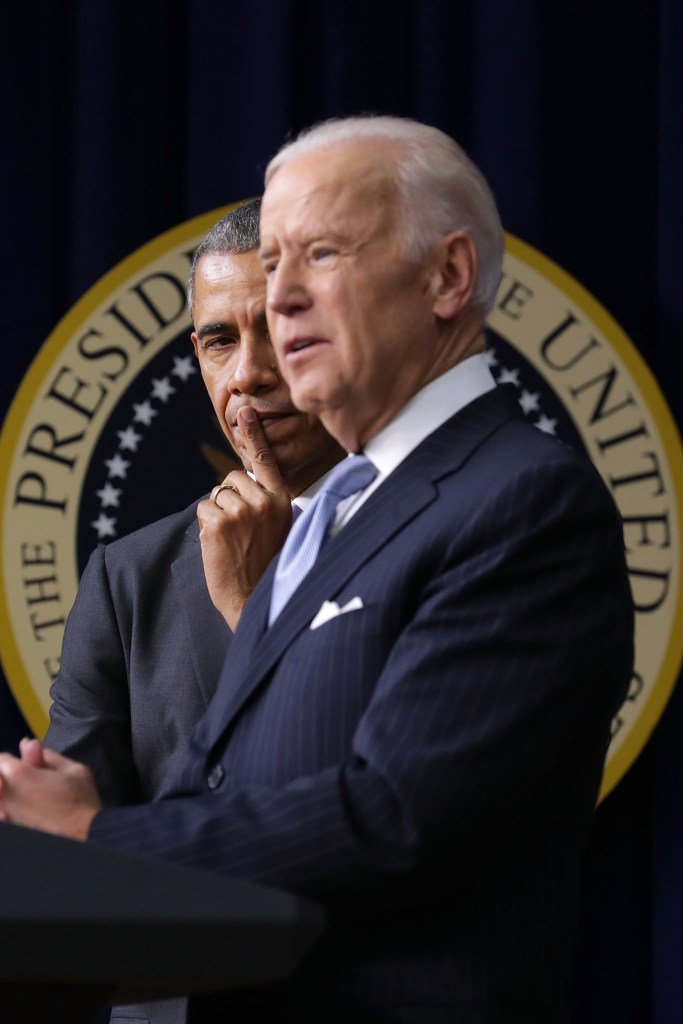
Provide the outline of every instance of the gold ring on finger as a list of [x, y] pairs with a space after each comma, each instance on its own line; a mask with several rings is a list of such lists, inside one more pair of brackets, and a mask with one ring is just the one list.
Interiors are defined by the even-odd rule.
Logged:
[[218, 504], [217, 500], [220, 493], [225, 490], [229, 490], [237, 493], [236, 488], [230, 484], [222, 483], [216, 489], [215, 493], [213, 497], [214, 503]]

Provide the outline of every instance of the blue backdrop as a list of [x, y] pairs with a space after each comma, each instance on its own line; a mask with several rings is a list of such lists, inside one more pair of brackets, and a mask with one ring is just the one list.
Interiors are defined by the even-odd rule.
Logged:
[[[372, 111], [410, 115], [437, 125], [460, 141], [484, 170], [496, 195], [505, 226], [568, 270], [613, 314], [652, 368], [680, 426], [683, 422], [681, 387], [683, 306], [681, 239], [683, 235], [683, 5], [672, 0], [633, 0], [627, 5], [578, 0], [569, 5], [532, 0], [421, 0], [387, 3], [365, 0], [38, 0], [4, 6], [0, 46], [3, 228], [2, 265], [6, 313], [0, 393], [2, 415], [41, 344], [66, 310], [105, 272], [145, 241], [194, 215], [260, 192], [264, 165], [287, 135], [322, 117]], [[599, 809], [585, 864], [582, 915], [571, 995], [576, 1024], [678, 1024], [683, 1017], [683, 700], [679, 686], [643, 755]], [[0, 746], [13, 749], [26, 727], [7, 689], [0, 684]]]

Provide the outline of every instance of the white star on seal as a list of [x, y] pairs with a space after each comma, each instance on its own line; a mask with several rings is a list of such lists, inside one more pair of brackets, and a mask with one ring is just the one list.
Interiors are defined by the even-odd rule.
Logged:
[[534, 425], [536, 427], [543, 432], [553, 435], [556, 435], [557, 419], [552, 419], [543, 413]]
[[146, 426], [150, 425], [153, 418], [158, 415], [158, 411], [153, 408], [149, 400], [146, 400], [144, 403], [133, 405], [134, 413], [134, 422], [141, 423]]
[[176, 392], [176, 388], [173, 387], [168, 376], [159, 379], [154, 378], [152, 382], [152, 397], [157, 399], [163, 402], [167, 402], [170, 396]]
[[540, 398], [539, 393], [530, 393], [527, 389], [523, 389], [521, 396], [518, 400], [523, 412], [527, 415], [533, 411], [539, 411], [539, 402]]
[[98, 490], [96, 493], [103, 507], [118, 507], [120, 495], [122, 494], [122, 489], [113, 487], [108, 481], [102, 489]]
[[124, 450], [137, 451], [138, 444], [142, 439], [142, 435], [136, 432], [134, 428], [131, 426], [124, 431], [116, 431], [119, 438], [119, 447]]
[[117, 453], [110, 459], [104, 461], [108, 469], [108, 476], [125, 479], [127, 474], [127, 470], [130, 465], [130, 462], [124, 459]]
[[494, 349], [488, 347], [483, 354], [487, 365], [490, 369], [498, 364], [498, 360], [496, 357]]
[[517, 368], [511, 370], [509, 369], [503, 368], [500, 373], [498, 380], [498, 384], [511, 383], [520, 388], [519, 375], [519, 369]]
[[105, 515], [104, 513], [100, 513], [98, 519], [92, 522], [91, 525], [97, 532], [99, 540], [106, 536], [114, 537], [116, 534], [115, 527], [116, 519]]
[[197, 372], [197, 368], [193, 365], [191, 356], [181, 357], [174, 357], [174, 365], [172, 373], [184, 382], [191, 376]]

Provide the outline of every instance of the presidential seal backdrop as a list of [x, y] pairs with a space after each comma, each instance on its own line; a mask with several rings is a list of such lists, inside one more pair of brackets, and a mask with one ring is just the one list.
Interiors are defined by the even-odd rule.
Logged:
[[[91, 549], [183, 507], [208, 491], [236, 463], [212, 412], [193, 354], [185, 292], [193, 250], [209, 227], [238, 203], [185, 222], [143, 246], [98, 281], [68, 313], [45, 342], [21, 384], [0, 434], [0, 653], [5, 674], [23, 714], [37, 736], [43, 736], [48, 723], [49, 689], [58, 671], [64, 625]], [[488, 325], [487, 359], [497, 381], [515, 384], [524, 414], [535, 427], [585, 451], [596, 465], [620, 509], [636, 615], [636, 664], [628, 696], [614, 719], [601, 797], [612, 789], [640, 753], [664, 708], [678, 676], [683, 652], [683, 600], [681, 592], [681, 550], [683, 455], [675, 424], [652, 374], [612, 317], [576, 280], [524, 242], [507, 234], [503, 277]]]

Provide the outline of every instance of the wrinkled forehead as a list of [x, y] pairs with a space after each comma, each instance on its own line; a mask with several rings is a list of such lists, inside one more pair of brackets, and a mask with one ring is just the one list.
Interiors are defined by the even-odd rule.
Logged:
[[205, 252], [200, 258], [197, 264], [196, 271], [197, 278], [209, 281], [218, 280], [237, 280], [246, 279], [253, 277], [260, 278], [260, 265], [258, 259], [258, 251], [256, 248], [243, 253], [212, 251]]
[[390, 154], [375, 142], [339, 144], [293, 158], [276, 171], [266, 188], [261, 207], [261, 237], [264, 244], [269, 234], [292, 229], [304, 222], [320, 221], [337, 231], [352, 230], [354, 221], [372, 215], [381, 220], [394, 220], [398, 194], [396, 179], [396, 165]]
[[208, 318], [233, 322], [245, 317], [258, 317], [264, 312], [266, 300], [266, 283], [256, 250], [241, 254], [207, 253], [199, 260], [196, 270], [193, 309], [194, 324], [201, 324]]
[[197, 264], [195, 276], [195, 307], [199, 307], [210, 295], [214, 300], [221, 297], [226, 304], [248, 301], [265, 303], [265, 280], [256, 249], [244, 253], [232, 253], [210, 252], [203, 255]]

